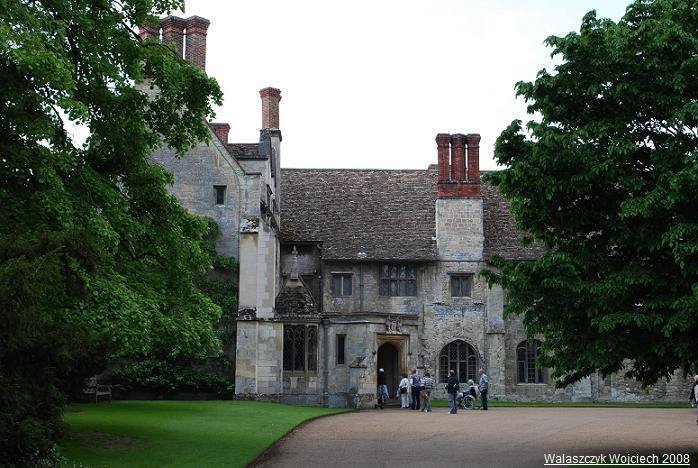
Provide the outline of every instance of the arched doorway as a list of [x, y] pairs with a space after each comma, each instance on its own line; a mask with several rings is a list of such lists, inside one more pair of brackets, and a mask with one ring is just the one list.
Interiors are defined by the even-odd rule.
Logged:
[[399, 371], [399, 351], [392, 343], [384, 343], [378, 348], [377, 355], [377, 360], [378, 368], [383, 368], [385, 372], [385, 381], [388, 387], [389, 398], [394, 398], [400, 380]]

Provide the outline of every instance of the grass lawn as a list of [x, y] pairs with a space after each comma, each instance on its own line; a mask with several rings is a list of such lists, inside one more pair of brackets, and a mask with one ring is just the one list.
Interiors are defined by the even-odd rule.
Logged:
[[194, 466], [245, 466], [281, 437], [303, 421], [324, 415], [339, 413], [348, 410], [297, 406], [269, 403], [240, 401], [119, 401], [111, 403], [70, 405], [64, 419], [70, 429], [68, 435], [60, 441], [61, 453], [72, 463], [88, 467], [127, 466], [132, 467], [175, 466], [179, 467]]

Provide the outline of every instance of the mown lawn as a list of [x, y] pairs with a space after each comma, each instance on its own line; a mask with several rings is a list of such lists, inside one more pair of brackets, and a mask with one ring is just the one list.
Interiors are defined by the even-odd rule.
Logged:
[[60, 442], [61, 451], [69, 463], [89, 467], [161, 467], [244, 466], [253, 460], [268, 447], [303, 421], [324, 415], [339, 413], [348, 410], [295, 406], [270, 403], [238, 401], [121, 401], [109, 403], [71, 405], [64, 417], [69, 429], [68, 435]]

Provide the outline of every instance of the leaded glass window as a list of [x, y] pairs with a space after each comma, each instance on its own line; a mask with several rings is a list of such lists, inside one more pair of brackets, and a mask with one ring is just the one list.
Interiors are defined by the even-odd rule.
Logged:
[[317, 372], [317, 350], [318, 344], [317, 327], [312, 325], [284, 325], [283, 346], [283, 367], [284, 371], [300, 372]]
[[537, 340], [531, 340], [520, 343], [517, 349], [518, 379], [518, 383], [545, 383], [546, 374], [545, 369], [537, 368], [536, 363], [537, 359], [540, 352], [541, 342]]
[[380, 267], [380, 295], [385, 296], [417, 296], [416, 279], [416, 266], [409, 264], [382, 264]]
[[467, 343], [461, 340], [457, 340], [450, 343], [443, 348], [439, 357], [439, 379], [441, 383], [446, 383], [448, 379], [448, 372], [451, 368], [455, 371], [458, 378], [461, 383], [465, 383], [470, 379], [476, 380], [477, 375], [478, 359], [475, 351], [473, 347]]

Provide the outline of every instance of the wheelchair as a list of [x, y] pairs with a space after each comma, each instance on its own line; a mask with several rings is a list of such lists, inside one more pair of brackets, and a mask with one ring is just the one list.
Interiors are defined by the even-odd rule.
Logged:
[[465, 410], [475, 410], [480, 409], [480, 402], [476, 395], [473, 395], [474, 391], [467, 390], [464, 392], [458, 392], [456, 400], [458, 408]]

